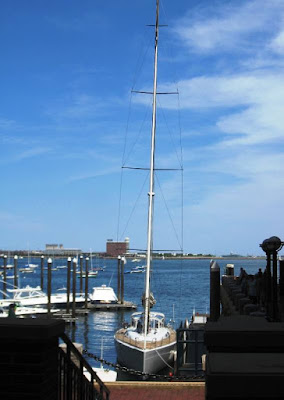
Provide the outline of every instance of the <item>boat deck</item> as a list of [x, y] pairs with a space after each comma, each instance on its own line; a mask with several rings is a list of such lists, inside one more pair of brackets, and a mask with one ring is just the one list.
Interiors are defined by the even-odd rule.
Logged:
[[[122, 328], [115, 334], [116, 339], [142, 349], [143, 347], [144, 349], [144, 341], [135, 341], [125, 336], [126, 329]], [[169, 344], [176, 341], [176, 332], [172, 330], [170, 336], [160, 341], [148, 342], [146, 342], [146, 348], [149, 349], [153, 349], [157, 347]]]
[[129, 382], [116, 382], [106, 384], [110, 391], [110, 396], [111, 400], [186, 400], [205, 400], [205, 383], [201, 382]]

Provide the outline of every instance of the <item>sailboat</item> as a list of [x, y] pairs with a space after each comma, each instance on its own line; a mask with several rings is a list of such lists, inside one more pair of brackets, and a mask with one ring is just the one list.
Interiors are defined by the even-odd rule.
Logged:
[[147, 246], [146, 261], [145, 292], [143, 296], [143, 301], [144, 311], [133, 313], [130, 326], [119, 329], [114, 336], [118, 362], [127, 367], [148, 374], [155, 373], [167, 366], [173, 361], [176, 342], [176, 334], [173, 328], [165, 324], [165, 315], [158, 312], [151, 312], [150, 309], [155, 301], [153, 295], [150, 290], [150, 275], [152, 256], [152, 237], [154, 194], [155, 148], [156, 120], [157, 71], [158, 49], [159, 17], [159, 0], [156, 0], [155, 46], [153, 94], [152, 119], [149, 184], [148, 217]]

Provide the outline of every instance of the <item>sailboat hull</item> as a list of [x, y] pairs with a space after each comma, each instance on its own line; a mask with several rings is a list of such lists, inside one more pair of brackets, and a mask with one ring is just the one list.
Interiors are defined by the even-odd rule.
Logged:
[[173, 364], [174, 358], [174, 354], [176, 343], [174, 342], [163, 346], [157, 347], [153, 349], [147, 349], [145, 350], [128, 344], [118, 340], [115, 337], [115, 343], [117, 355], [117, 359], [118, 363], [128, 368], [148, 374], [156, 373], [165, 368], [169, 364]]

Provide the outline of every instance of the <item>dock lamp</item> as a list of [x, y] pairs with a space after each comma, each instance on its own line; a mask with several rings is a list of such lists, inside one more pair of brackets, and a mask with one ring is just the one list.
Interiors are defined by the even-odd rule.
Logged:
[[[272, 300], [272, 318], [274, 321], [278, 320], [278, 301], [277, 278], [277, 255], [278, 251], [282, 248], [284, 244], [278, 236], [273, 236], [264, 240], [260, 246], [266, 254], [267, 260], [267, 269], [266, 267], [267, 275], [266, 291], [267, 297], [267, 310], [270, 315], [271, 306], [270, 305]], [[272, 255], [273, 275], [271, 279], [271, 254]]]

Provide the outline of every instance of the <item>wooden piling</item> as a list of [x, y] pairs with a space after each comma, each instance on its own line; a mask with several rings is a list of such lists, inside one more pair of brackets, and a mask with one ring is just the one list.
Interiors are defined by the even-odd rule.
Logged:
[[3, 260], [3, 299], [7, 298], [6, 297], [6, 291], [7, 275], [7, 255], [4, 255]]
[[18, 286], [18, 273], [17, 269], [18, 257], [16, 254], [14, 257], [14, 287], [17, 288]]
[[73, 271], [72, 288], [72, 318], [75, 318], [76, 310], [76, 278], [77, 262], [78, 262], [77, 258], [74, 258], [73, 261]]
[[124, 271], [125, 257], [122, 257], [121, 260], [121, 304], [125, 303], [124, 302]]
[[220, 315], [220, 268], [217, 262], [215, 261], [214, 261], [210, 263], [210, 321], [216, 321], [219, 319]]
[[81, 255], [80, 258], [80, 292], [82, 295], [83, 291], [83, 255]]
[[85, 309], [89, 308], [88, 307], [88, 269], [89, 257], [86, 257], [85, 262]]
[[279, 263], [279, 292], [280, 296], [284, 296], [284, 260], [280, 260]]
[[48, 301], [47, 303], [48, 317], [50, 317], [51, 313], [50, 314], [51, 306], [51, 290], [52, 282], [51, 284], [52, 275], [51, 277], [52, 260], [50, 257], [48, 260], [48, 269], [47, 286], [47, 293]]
[[66, 313], [69, 314], [70, 312], [70, 295], [71, 277], [71, 257], [68, 257], [67, 264], [67, 291], [66, 308]]
[[121, 256], [118, 256], [117, 274], [117, 292], [118, 302], [121, 303]]
[[272, 288], [272, 292], [273, 296], [272, 300], [273, 308], [273, 319], [274, 321], [278, 321], [279, 320], [278, 303], [278, 294], [277, 275], [277, 251], [274, 251], [272, 254], [273, 259], [272, 260], [273, 269]]
[[41, 259], [41, 288], [43, 291], [44, 279], [44, 257], [42, 254]]

